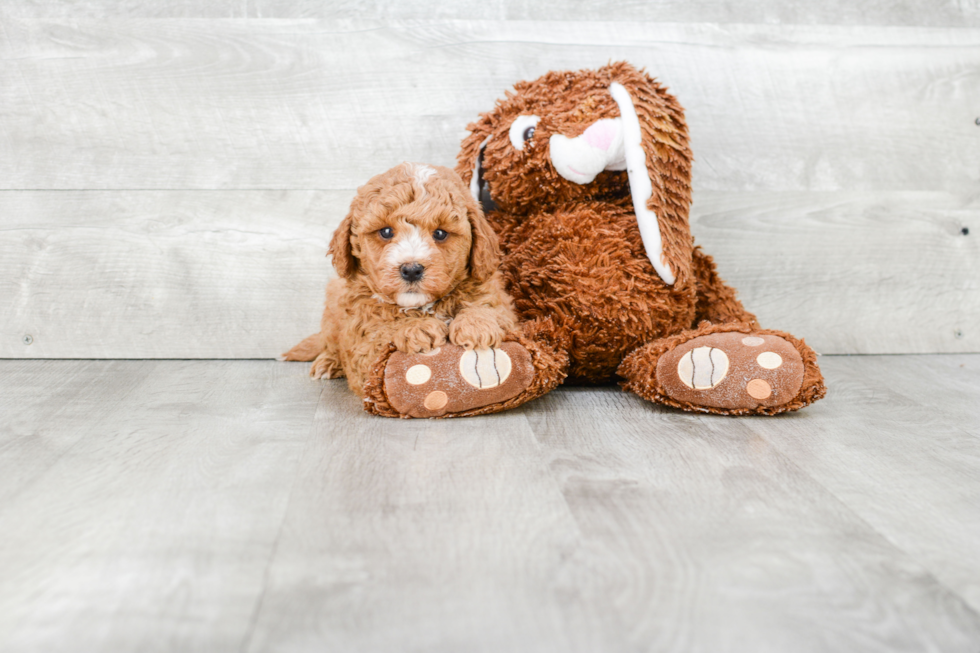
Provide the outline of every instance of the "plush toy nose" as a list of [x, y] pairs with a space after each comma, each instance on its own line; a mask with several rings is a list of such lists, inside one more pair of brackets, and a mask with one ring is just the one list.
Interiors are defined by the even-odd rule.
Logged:
[[626, 169], [621, 118], [598, 120], [577, 137], [569, 138], [561, 134], [553, 134], [549, 140], [550, 158], [557, 172], [564, 178], [577, 184], [587, 184], [592, 182], [599, 173], [605, 170], [618, 171]]
[[422, 278], [424, 274], [424, 266], [416, 262], [403, 264], [400, 268], [400, 274], [403, 279], [408, 282], [415, 282]]
[[592, 147], [607, 151], [618, 133], [619, 129], [617, 123], [613, 121], [603, 120], [593, 124], [582, 134], [587, 144]]

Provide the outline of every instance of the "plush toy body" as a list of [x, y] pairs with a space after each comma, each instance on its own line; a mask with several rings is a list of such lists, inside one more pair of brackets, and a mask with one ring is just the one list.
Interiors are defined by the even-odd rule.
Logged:
[[[716, 272], [712, 259], [695, 247], [688, 224], [692, 156], [683, 111], [675, 98], [646, 74], [623, 62], [593, 70], [549, 73], [535, 81], [517, 83], [513, 92], [468, 127], [471, 133], [463, 142], [456, 169], [482, 204], [485, 215], [501, 240], [503, 277], [524, 325], [525, 344], [535, 350], [537, 394], [566, 379], [577, 384], [617, 382], [648, 400], [690, 410], [728, 414], [772, 414], [798, 409], [826, 394], [814, 351], [788, 333], [762, 329]], [[399, 393], [397, 381], [373, 385], [376, 412], [390, 414], [389, 396]], [[503, 407], [490, 403], [472, 412], [492, 412]]]

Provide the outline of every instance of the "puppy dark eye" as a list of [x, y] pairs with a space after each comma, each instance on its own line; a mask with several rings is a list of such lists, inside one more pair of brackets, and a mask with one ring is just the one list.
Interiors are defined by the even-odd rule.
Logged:
[[441, 242], [446, 240], [449, 234], [445, 231], [441, 229], [438, 229], [433, 232], [433, 237], [435, 241]]
[[525, 142], [530, 140], [533, 136], [535, 132], [535, 126], [532, 125], [526, 128], [523, 133], [523, 139]]
[[381, 238], [385, 240], [390, 240], [394, 235], [394, 230], [390, 227], [385, 227], [380, 229], [378, 233]]

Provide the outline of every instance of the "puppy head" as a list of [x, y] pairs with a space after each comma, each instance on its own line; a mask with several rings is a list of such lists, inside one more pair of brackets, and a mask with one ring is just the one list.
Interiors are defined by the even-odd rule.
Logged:
[[350, 279], [361, 276], [379, 299], [407, 308], [422, 307], [441, 298], [468, 277], [483, 282], [493, 274], [500, 262], [496, 236], [485, 219], [480, 208], [458, 175], [449, 168], [411, 163], [404, 163], [374, 177], [358, 190], [348, 214], [334, 234], [330, 247], [334, 265], [340, 276]]
[[645, 247], [654, 268], [667, 284], [673, 284], [678, 269], [689, 267], [690, 236], [687, 221], [690, 200], [691, 156], [683, 110], [675, 98], [647, 74], [622, 61], [594, 70], [551, 72], [534, 81], [520, 82], [496, 106], [467, 127], [471, 132], [462, 143], [457, 169], [493, 223], [496, 209], [515, 216], [585, 200], [632, 201]]

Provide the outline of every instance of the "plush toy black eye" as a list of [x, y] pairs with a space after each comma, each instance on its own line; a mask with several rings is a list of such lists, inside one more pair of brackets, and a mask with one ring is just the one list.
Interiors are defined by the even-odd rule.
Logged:
[[437, 242], [441, 242], [446, 240], [449, 234], [445, 231], [441, 229], [438, 229], [433, 232], [433, 237]]
[[512, 145], [516, 150], [521, 151], [524, 149], [525, 145], [533, 136], [536, 130], [536, 126], [540, 120], [540, 116], [530, 115], [518, 115], [511, 124], [508, 131], [508, 136]]
[[386, 240], [390, 240], [394, 235], [394, 230], [390, 227], [385, 227], [380, 229], [378, 233], [382, 239]]

